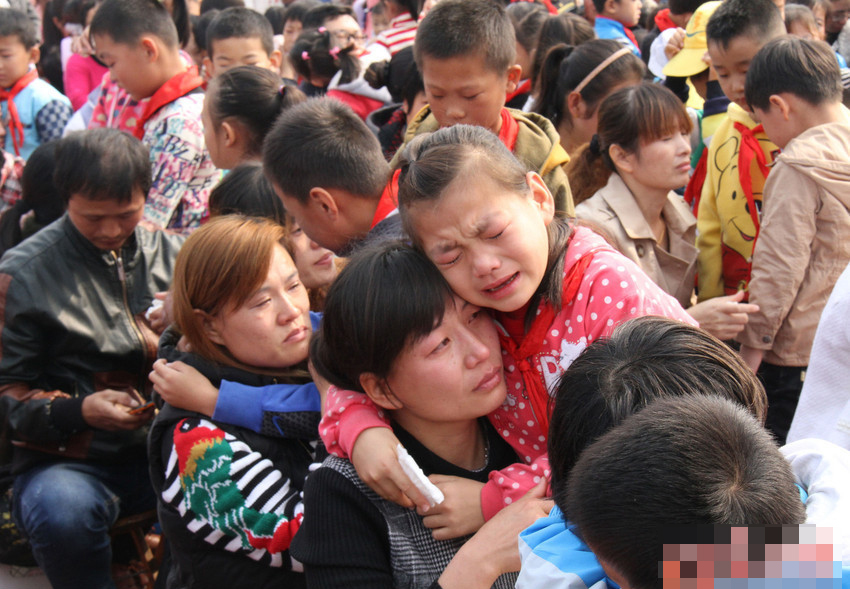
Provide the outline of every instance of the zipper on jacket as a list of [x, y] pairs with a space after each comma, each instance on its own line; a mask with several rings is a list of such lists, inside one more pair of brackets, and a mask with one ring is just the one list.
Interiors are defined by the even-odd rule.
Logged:
[[[128, 294], [126, 284], [126, 275], [123, 264], [123, 260], [121, 256], [113, 250], [110, 252], [115, 261], [118, 274], [119, 281], [121, 285], [124, 307], [133, 330], [140, 342], [143, 359], [143, 367], [147, 365], [147, 344], [142, 333], [137, 324], [129, 305]], [[143, 393], [145, 386], [144, 376], [139, 378], [137, 391], [140, 397], [144, 398]]]

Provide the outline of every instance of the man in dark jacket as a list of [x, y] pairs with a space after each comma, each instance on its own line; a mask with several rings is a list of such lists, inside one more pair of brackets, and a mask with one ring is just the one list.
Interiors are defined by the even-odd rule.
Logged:
[[13, 512], [18, 525], [29, 536], [35, 557], [54, 587], [112, 588], [109, 530], [119, 515], [149, 510], [156, 504], [147, 475], [145, 439], [153, 408], [133, 411], [145, 403], [150, 391], [147, 375], [156, 354], [157, 336], [143, 317], [156, 292], [168, 289], [181, 238], [138, 228], [152, 177], [147, 151], [138, 140], [117, 130], [101, 129], [70, 135], [58, 147], [55, 181], [68, 209], [66, 215], [13, 249], [0, 260], [0, 411], [5, 437], [13, 441], [12, 466], [15, 475]]

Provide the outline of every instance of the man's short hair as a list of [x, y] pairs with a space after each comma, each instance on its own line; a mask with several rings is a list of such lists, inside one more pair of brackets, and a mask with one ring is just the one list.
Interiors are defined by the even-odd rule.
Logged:
[[101, 128], [72, 133], [60, 140], [57, 150], [54, 181], [64, 204], [68, 203], [71, 197], [77, 195], [89, 200], [113, 200], [121, 203], [130, 202], [135, 192], [140, 190], [146, 197], [152, 185], [152, 170], [148, 149], [136, 138], [124, 132], [115, 129]]
[[703, 4], [709, 0], [668, 0], [668, 7], [671, 13], [677, 15], [682, 14], [693, 13]]
[[725, 0], [711, 16], [706, 26], [706, 34], [708, 42], [718, 44], [724, 51], [734, 39], [742, 36], [752, 37], [761, 42], [765, 42], [785, 32], [785, 25], [778, 8], [771, 0]]
[[813, 105], [818, 105], [828, 102], [841, 102], [843, 95], [840, 70], [834, 51], [824, 42], [804, 39], [793, 36], [785, 36], [769, 42], [759, 51], [751, 62], [747, 74], [745, 87], [747, 104], [751, 107], [766, 111], [770, 109], [770, 96], [782, 93], [790, 93]]
[[232, 7], [245, 7], [245, 3], [244, 0], [202, 0], [200, 7], [200, 14], [202, 15], [211, 10], [225, 10]]
[[39, 40], [36, 28], [34, 24], [25, 13], [14, 9], [6, 8], [0, 8], [0, 37], [16, 37], [28, 51], [39, 44]]
[[209, 56], [213, 57], [213, 43], [218, 40], [233, 38], [256, 38], [260, 40], [267, 55], [271, 55], [274, 50], [274, 34], [270, 22], [261, 14], [251, 9], [243, 7], [232, 7], [219, 12], [211, 22], [206, 32], [206, 49]]
[[633, 588], [653, 588], [659, 585], [659, 561], [663, 560], [663, 542], [672, 526], [680, 524], [782, 525], [805, 523], [805, 510], [790, 467], [769, 433], [743, 408], [729, 400], [711, 396], [690, 396], [658, 400], [629, 418], [588, 447], [571, 473], [565, 505], [559, 505], [593, 552], [624, 577]]
[[330, 3], [312, 7], [304, 16], [302, 23], [303, 29], [316, 29], [324, 25], [328, 21], [343, 16], [349, 16], [356, 18], [353, 10], [351, 7]]
[[318, 0], [297, 0], [285, 8], [282, 19], [281, 27], [285, 28], [286, 23], [290, 20], [296, 21], [302, 23], [302, 26], [307, 13], [318, 5]]
[[168, 47], [177, 47], [179, 42], [177, 29], [169, 14], [162, 3], [150, 0], [104, 0], [97, 10], [90, 26], [91, 36], [108, 35], [114, 42], [127, 45], [134, 45], [145, 35], [152, 35], [158, 38]]
[[378, 140], [361, 119], [346, 105], [334, 99], [324, 98], [307, 101], [283, 112], [266, 137], [263, 150], [263, 165], [270, 180], [285, 193], [303, 203], [307, 202], [311, 188], [316, 187], [341, 189], [357, 196], [379, 199], [389, 177], [389, 167], [383, 156]]
[[[480, 55], [483, 59], [486, 67], [501, 74], [516, 61], [515, 33], [509, 17], [501, 6], [491, 0], [444, 0], [433, 8], [419, 24], [414, 45], [414, 57], [421, 72], [423, 68], [423, 60], [430, 58], [438, 60], [470, 55]], [[457, 72], [462, 77], [463, 72]]]

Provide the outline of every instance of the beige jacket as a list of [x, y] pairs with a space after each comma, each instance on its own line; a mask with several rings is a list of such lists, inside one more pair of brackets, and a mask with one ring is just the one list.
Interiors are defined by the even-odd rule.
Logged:
[[669, 238], [669, 252], [658, 245], [651, 229], [631, 192], [618, 174], [612, 173], [607, 185], [576, 207], [576, 218], [591, 224], [610, 241], [620, 252], [640, 266], [649, 277], [666, 292], [678, 300], [684, 308], [691, 306], [691, 298], [695, 284], [697, 253], [695, 245], [696, 220], [688, 207], [677, 193], [670, 192], [663, 211]]
[[764, 361], [783, 366], [807, 366], [815, 332], [823, 309], [836, 281], [850, 261], [850, 123], [832, 123], [811, 128], [792, 140], [777, 159], [765, 186], [764, 207], [760, 233], [755, 246], [749, 301], [760, 305], [760, 312], [751, 315], [747, 326], [737, 340], [753, 348], [766, 350]]

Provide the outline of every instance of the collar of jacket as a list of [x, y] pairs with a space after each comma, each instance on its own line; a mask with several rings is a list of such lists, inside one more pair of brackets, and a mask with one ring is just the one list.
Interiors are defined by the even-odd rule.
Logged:
[[[112, 252], [101, 250], [80, 233], [66, 213], [63, 219], [63, 229], [69, 240], [84, 260], [94, 263], [101, 262], [108, 266], [114, 265], [115, 261]], [[139, 247], [139, 232], [143, 230], [137, 226], [132, 234], [118, 252], [124, 265], [125, 272], [131, 271], [137, 264], [141, 256], [141, 251]]]

